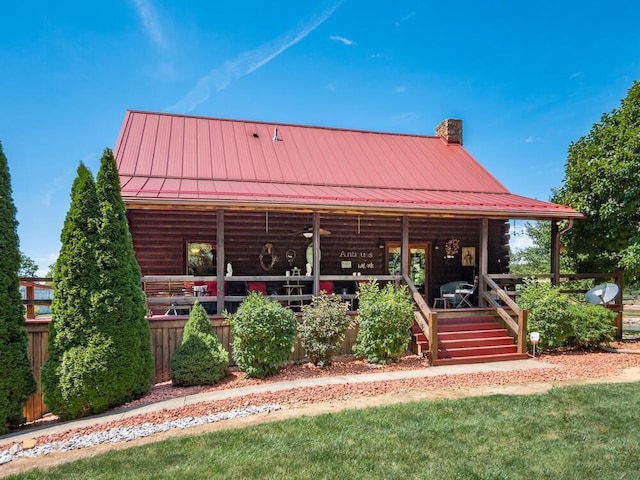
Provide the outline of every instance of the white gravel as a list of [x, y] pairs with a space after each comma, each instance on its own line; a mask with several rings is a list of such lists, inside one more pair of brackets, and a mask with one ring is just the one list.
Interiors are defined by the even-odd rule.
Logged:
[[229, 420], [282, 409], [281, 405], [263, 405], [234, 410], [200, 417], [187, 417], [155, 424], [149, 422], [139, 425], [113, 428], [84, 435], [75, 435], [69, 439], [38, 445], [30, 449], [23, 449], [20, 444], [14, 444], [8, 449], [0, 451], [0, 465], [8, 463], [17, 458], [45, 455], [54, 452], [62, 452], [105, 444], [129, 441], [172, 429], [182, 429], [204, 424], [213, 423], [224, 420]]

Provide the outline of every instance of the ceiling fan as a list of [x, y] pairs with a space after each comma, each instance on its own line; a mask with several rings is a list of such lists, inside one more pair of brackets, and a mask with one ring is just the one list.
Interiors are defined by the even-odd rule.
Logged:
[[[291, 232], [296, 235], [300, 234], [304, 237], [309, 239], [312, 238], [314, 233], [313, 228], [311, 225], [306, 225], [301, 231], [297, 231]], [[331, 231], [321, 228], [319, 230], [320, 235], [323, 236], [331, 235]]]

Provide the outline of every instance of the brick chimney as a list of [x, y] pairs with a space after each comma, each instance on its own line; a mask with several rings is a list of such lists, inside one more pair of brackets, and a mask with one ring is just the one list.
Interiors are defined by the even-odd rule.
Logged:
[[436, 127], [435, 132], [436, 136], [444, 138], [448, 143], [463, 145], [462, 119], [446, 119]]

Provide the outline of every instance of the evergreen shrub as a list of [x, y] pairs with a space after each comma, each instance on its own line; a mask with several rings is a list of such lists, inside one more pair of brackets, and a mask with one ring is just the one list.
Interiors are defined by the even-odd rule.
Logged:
[[347, 313], [348, 309], [348, 304], [342, 301], [341, 297], [334, 295], [328, 295], [321, 291], [319, 296], [313, 298], [311, 304], [302, 306], [302, 321], [298, 328], [298, 333], [304, 350], [312, 363], [319, 366], [330, 365], [334, 355], [344, 340], [347, 330], [352, 324], [351, 319]]
[[212, 385], [219, 381], [227, 375], [229, 364], [229, 358], [228, 354], [212, 330], [209, 318], [204, 307], [196, 300], [184, 328], [183, 339], [171, 359], [171, 378], [174, 386]]
[[8, 164], [0, 142], [0, 305], [2, 309], [0, 313], [0, 365], [2, 369], [0, 376], [0, 435], [24, 421], [23, 412], [24, 402], [37, 390], [28, 353], [28, 337], [25, 327], [24, 308], [19, 289], [19, 276], [20, 262], [19, 241], [17, 231], [16, 209], [13, 202], [10, 176]]
[[413, 304], [406, 285], [395, 288], [390, 282], [381, 289], [375, 279], [361, 285], [357, 294], [359, 301], [359, 309], [358, 313], [359, 329], [354, 349], [354, 353], [372, 363], [386, 364], [397, 360], [406, 352], [410, 339], [410, 329], [414, 321], [414, 313]]
[[233, 338], [233, 357], [240, 370], [246, 373], [248, 377], [261, 378], [276, 373], [279, 369], [288, 359], [293, 348], [297, 324], [294, 313], [289, 309], [272, 300], [265, 298], [258, 292], [250, 292], [235, 314], [226, 314], [226, 318], [230, 325]]

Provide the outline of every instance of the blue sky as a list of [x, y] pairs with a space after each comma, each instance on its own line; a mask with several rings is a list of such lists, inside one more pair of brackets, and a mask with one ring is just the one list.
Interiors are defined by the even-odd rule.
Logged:
[[21, 249], [45, 270], [57, 256], [60, 232], [70, 201], [70, 188], [81, 160], [96, 174], [104, 147], [114, 147], [126, 109], [132, 109], [430, 135], [441, 120], [456, 117], [464, 120], [464, 144], [468, 151], [514, 193], [547, 200], [552, 189], [562, 184], [568, 144], [586, 134], [602, 114], [618, 107], [634, 80], [640, 79], [640, 1], [622, 0], [610, 6], [590, 0], [520, 2], [506, 1], [481, 2], [465, 0], [448, 2], [353, 0], [242, 2], [143, 0], [117, 0], [89, 2], [37, 0], [4, 4], [0, 32], [0, 136], [12, 175], [13, 196], [17, 207]]

